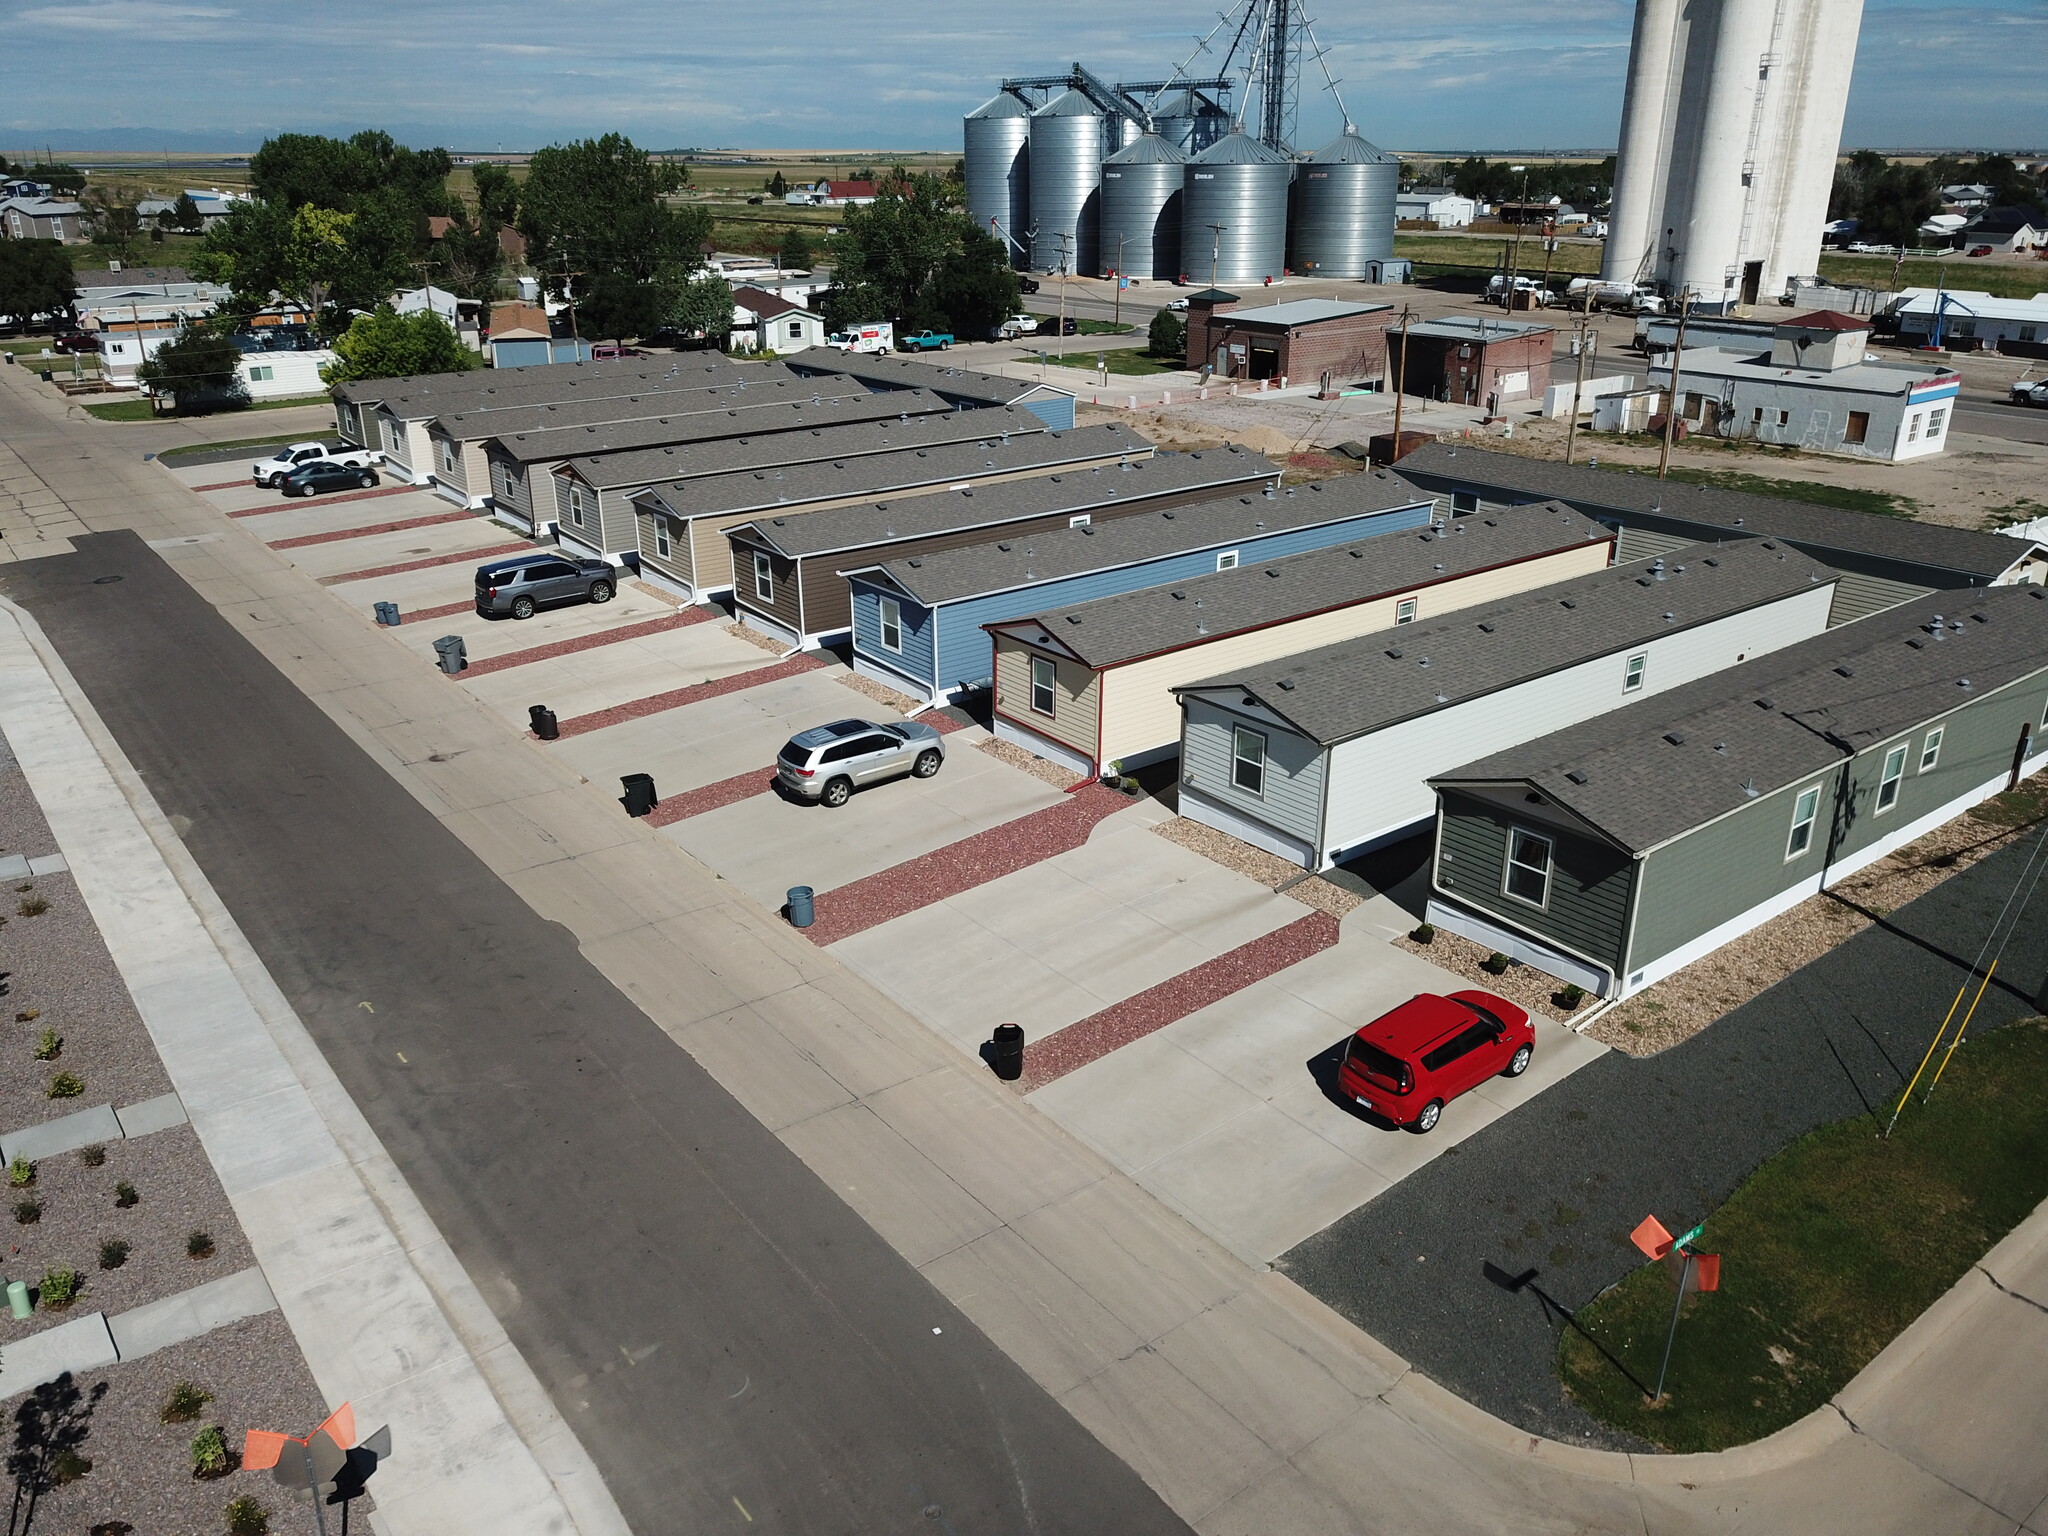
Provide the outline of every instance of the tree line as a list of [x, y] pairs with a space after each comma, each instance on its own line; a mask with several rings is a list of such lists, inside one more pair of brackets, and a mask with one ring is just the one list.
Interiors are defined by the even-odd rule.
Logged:
[[1857, 220], [1859, 240], [1908, 248], [1923, 243], [1918, 228], [1942, 207], [1941, 187], [1978, 184], [1990, 188], [1990, 206], [2040, 208], [2044, 201], [2043, 177], [2020, 170], [2013, 160], [2000, 154], [1978, 157], [1939, 156], [1919, 165], [1889, 159], [1873, 150], [1858, 150], [1837, 166], [1827, 215], [1830, 220]]

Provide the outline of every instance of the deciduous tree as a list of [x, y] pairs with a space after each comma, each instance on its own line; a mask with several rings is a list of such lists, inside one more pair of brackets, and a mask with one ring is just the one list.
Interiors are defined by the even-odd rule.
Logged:
[[202, 408], [247, 404], [248, 394], [238, 368], [243, 353], [225, 336], [202, 323], [187, 326], [140, 365], [136, 375], [138, 382], [155, 396], [171, 398], [180, 413]]
[[331, 385], [353, 380], [403, 377], [417, 374], [467, 371], [480, 365], [480, 359], [442, 318], [427, 310], [401, 316], [385, 305], [357, 317], [333, 345], [338, 360], [322, 370], [323, 381]]
[[24, 321], [32, 317], [65, 310], [77, 295], [72, 265], [62, 246], [55, 240], [27, 239], [0, 240], [0, 313]]
[[681, 166], [656, 162], [623, 135], [608, 134], [601, 138], [550, 146], [534, 153], [520, 199], [517, 227], [527, 240], [529, 259], [557, 291], [574, 286], [562, 274], [581, 272], [585, 287], [602, 275], [618, 275], [643, 283], [665, 264], [699, 265], [701, 244], [709, 234], [709, 215], [704, 209], [671, 209], [663, 200], [685, 183]]

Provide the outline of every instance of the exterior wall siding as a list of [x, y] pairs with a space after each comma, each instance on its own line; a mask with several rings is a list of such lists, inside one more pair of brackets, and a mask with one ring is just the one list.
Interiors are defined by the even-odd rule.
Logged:
[[[929, 691], [933, 672], [936, 628], [931, 611], [892, 592], [863, 583], [853, 583], [851, 594], [851, 619], [855, 654], [916, 681]], [[892, 652], [882, 644], [879, 608], [884, 597], [896, 599], [901, 613], [901, 648]]]
[[735, 570], [748, 573], [732, 587], [736, 607], [760, 613], [792, 632], [802, 634], [804, 616], [799, 597], [799, 573], [797, 563], [769, 550], [773, 569], [772, 599], [765, 603], [756, 596], [751, 577], [751, 557], [754, 550], [763, 546], [736, 538], [730, 541], [731, 557]]
[[[1239, 716], [1201, 700], [1188, 700], [1182, 742], [1181, 778], [1203, 795], [1242, 815], [1268, 824], [1313, 848], [1317, 846], [1326, 758], [1319, 744], [1262, 721]], [[1233, 730], [1241, 723], [1267, 736], [1267, 767], [1262, 794], [1254, 795], [1235, 786], [1232, 777]]]
[[[691, 542], [682, 523], [636, 507], [635, 520], [639, 554], [643, 564], [690, 588], [693, 594], [698, 594]], [[662, 556], [658, 551], [656, 523], [666, 520], [670, 529], [670, 555]]]
[[1049, 718], [1031, 707], [1030, 664], [1033, 657], [1045, 654], [1007, 638], [995, 648], [995, 711], [1072, 750], [1094, 764], [1100, 680], [1093, 671], [1066, 657], [1049, 657], [1055, 664], [1054, 714]]
[[[1617, 849], [1535, 819], [1525, 818], [1473, 796], [1447, 791], [1444, 795], [1434, 885], [1445, 895], [1617, 971], [1621, 968], [1635, 872], [1633, 859]], [[1546, 905], [1541, 908], [1503, 894], [1510, 826], [1520, 826], [1552, 840], [1552, 869]]]
[[1071, 430], [1075, 425], [1075, 401], [1072, 396], [1032, 398], [1018, 402], [1027, 410], [1044, 422], [1049, 429], [1057, 431]]
[[524, 522], [530, 531], [535, 528], [532, 494], [533, 484], [526, 467], [510, 457], [496, 453], [487, 453], [489, 469], [487, 479], [492, 504], [516, 521]]

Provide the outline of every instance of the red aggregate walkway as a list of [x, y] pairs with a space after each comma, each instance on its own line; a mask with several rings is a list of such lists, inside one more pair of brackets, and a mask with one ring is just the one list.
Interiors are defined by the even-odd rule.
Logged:
[[[776, 768], [771, 764], [662, 800], [647, 819], [651, 826], [662, 827], [716, 810], [773, 790], [776, 780]], [[934, 713], [924, 717], [942, 735], [964, 728], [962, 723], [942, 714]]]
[[1319, 910], [1027, 1045], [1019, 1090], [1028, 1093], [1334, 945], [1340, 936], [1338, 920]]
[[535, 545], [522, 541], [500, 545], [459, 551], [318, 578], [318, 585], [329, 586], [399, 574], [443, 565], [470, 562], [480, 563], [503, 556], [533, 552]]
[[423, 622], [467, 612], [473, 612], [476, 606], [474, 600], [470, 599], [425, 609], [401, 609], [400, 622]]
[[1037, 811], [846, 885], [820, 894], [815, 899], [816, 921], [805, 933], [818, 945], [828, 945], [1081, 846], [1098, 823], [1132, 803], [1127, 797], [1096, 783], [1068, 795], [1062, 803]]
[[420, 488], [410, 485], [397, 485], [375, 489], [311, 498], [283, 498], [276, 504], [229, 511], [227, 516], [239, 519], [296, 509], [299, 500], [317, 500], [319, 505], [331, 505], [400, 494]]
[[[804, 653], [769, 665], [657, 694], [558, 722], [560, 736], [569, 737], [793, 676], [826, 665], [822, 659]], [[710, 609], [688, 609], [682, 623], [697, 623], [716, 616]]]
[[248, 478], [189, 487], [196, 493], [203, 493], [221, 490], [245, 488], [253, 484]]
[[464, 675], [490, 673], [665, 632], [700, 622], [711, 615], [701, 610], [685, 610], [662, 615], [658, 618], [587, 634], [471, 662], [464, 668]]
[[452, 511], [447, 513], [315, 534], [304, 535], [267, 542], [274, 549], [287, 550], [460, 521], [475, 521], [475, 515], [465, 511]]

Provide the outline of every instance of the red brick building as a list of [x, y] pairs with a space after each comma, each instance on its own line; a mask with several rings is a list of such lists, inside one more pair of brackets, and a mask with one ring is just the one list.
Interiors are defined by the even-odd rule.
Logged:
[[[1455, 404], [1482, 407], [1491, 415], [1508, 405], [1532, 398], [1540, 399], [1550, 383], [1555, 327], [1535, 323], [1483, 318], [1447, 318], [1411, 325], [1407, 332], [1407, 360], [1404, 368], [1396, 360], [1390, 377], [1398, 378], [1403, 393]], [[1397, 360], [1403, 343], [1398, 330], [1389, 339]]]
[[1295, 384], [1315, 384], [1326, 371], [1337, 385], [1346, 385], [1384, 378], [1390, 305], [1310, 298], [1243, 310], [1239, 296], [1211, 289], [1189, 296], [1187, 365], [1194, 370], [1209, 365], [1215, 378], [1246, 381], [1285, 378]]

